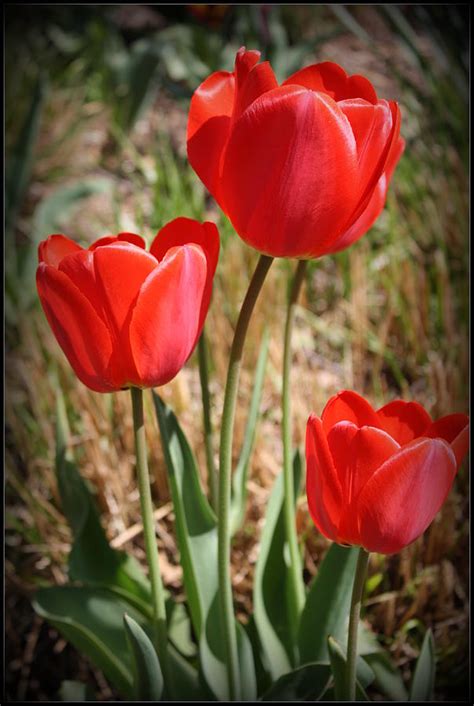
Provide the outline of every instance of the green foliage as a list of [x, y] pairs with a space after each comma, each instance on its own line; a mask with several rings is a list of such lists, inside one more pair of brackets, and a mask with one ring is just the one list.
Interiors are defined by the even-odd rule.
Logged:
[[103, 671], [105, 675], [120, 693], [129, 699], [133, 698], [133, 683], [131, 657], [123, 624], [124, 612], [134, 616], [134, 620], [143, 622], [143, 616], [132, 608], [130, 604], [105, 588], [90, 588], [83, 586], [62, 586], [41, 589], [37, 592], [33, 602], [36, 612], [59, 630], [61, 634]]
[[69, 577], [71, 581], [87, 584], [99, 584], [115, 591], [119, 591], [128, 601], [146, 615], [150, 615], [150, 587], [149, 582], [135, 559], [125, 553], [111, 548], [104, 533], [93, 497], [73, 462], [68, 458], [67, 443], [69, 433], [63, 397], [58, 393], [57, 412], [57, 441], [56, 472], [62, 507], [73, 533], [73, 545], [68, 559]]
[[[288, 672], [296, 660], [292, 637], [294, 630], [290, 620], [288, 607], [281, 597], [286, 595], [285, 586], [289, 580], [289, 574], [285, 549], [285, 534], [283, 500], [283, 478], [281, 473], [275, 481], [266, 511], [265, 522], [260, 542], [260, 550], [255, 571], [253, 592], [255, 625], [260, 639], [264, 665], [274, 680]], [[301, 457], [298, 451], [294, 455], [293, 467], [295, 490], [295, 497], [297, 497], [301, 476]]]
[[312, 584], [302, 613], [299, 630], [299, 642], [300, 660], [302, 664], [328, 659], [327, 644], [327, 636], [331, 635], [341, 642], [347, 640], [346, 635], [354, 575], [358, 552], [357, 548], [345, 548], [333, 543], [326, 555]]
[[[338, 641], [331, 636], [327, 637], [327, 644], [334, 684], [334, 693], [336, 701], [342, 701], [346, 700], [347, 691], [346, 678], [346, 657]], [[374, 676], [372, 671], [362, 659], [358, 658], [356, 666], [356, 701], [369, 701], [365, 689], [373, 680]]]
[[160, 701], [163, 691], [163, 678], [157, 655], [153, 645], [146, 633], [134, 619], [125, 614], [123, 618], [132, 657], [133, 665], [133, 672], [134, 696], [137, 701]]
[[[183, 581], [193, 625], [199, 644], [199, 667], [210, 694], [221, 700], [226, 700], [228, 696], [227, 674], [223, 653], [223, 644], [218, 587], [217, 562], [217, 520], [202, 489], [198, 471], [194, 457], [184, 434], [174, 414], [164, 403], [157, 394], [153, 392], [153, 397], [160, 430], [164, 454], [167, 466], [176, 520], [176, 533], [183, 573]], [[236, 625], [241, 679], [240, 692], [251, 700], [256, 694], [255, 669], [250, 641], [241, 626]]]
[[431, 701], [433, 698], [433, 693], [436, 667], [434, 643], [432, 632], [428, 629], [425, 635], [412, 680], [410, 691], [409, 700], [414, 702]]
[[327, 687], [331, 676], [330, 665], [323, 663], [312, 663], [296, 669], [279, 677], [265, 693], [262, 697], [261, 701], [318, 701]]
[[247, 495], [247, 482], [249, 466], [254, 445], [259, 417], [259, 410], [268, 355], [269, 341], [269, 332], [267, 328], [263, 335], [253, 383], [253, 389], [243, 441], [242, 448], [237, 465], [233, 474], [232, 481], [231, 520], [231, 533], [233, 536], [241, 526], [244, 520]]

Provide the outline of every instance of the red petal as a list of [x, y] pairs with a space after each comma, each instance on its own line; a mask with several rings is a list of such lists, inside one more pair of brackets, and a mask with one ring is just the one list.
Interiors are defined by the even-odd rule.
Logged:
[[142, 285], [130, 324], [130, 343], [139, 377], [143, 386], [159, 386], [168, 382], [177, 374], [192, 352], [198, 334], [201, 303], [206, 282], [206, 259], [201, 248], [192, 244], [188, 244], [171, 250]]
[[115, 240], [112, 244], [92, 250], [87, 250], [68, 256], [61, 262], [60, 269], [89, 301], [108, 329], [115, 350], [110, 364], [115, 378], [130, 382], [136, 382], [137, 374], [130, 349], [128, 330], [132, 311], [141, 286], [150, 273], [158, 266], [157, 259], [143, 249], [127, 243]]
[[342, 421], [337, 423], [327, 431], [327, 441], [341, 486], [344, 503], [348, 501], [350, 493], [350, 485], [347, 478], [347, 468], [349, 461], [349, 451], [353, 437], [358, 433], [358, 428], [353, 422]]
[[406, 402], [402, 400], [395, 400], [379, 409], [377, 413], [379, 420], [379, 425], [398, 442], [402, 446], [408, 443], [421, 435], [426, 436], [425, 431], [432, 421], [431, 417], [419, 403], [415, 402]]
[[127, 329], [133, 307], [141, 287], [148, 276], [152, 272], [159, 266], [156, 259], [149, 253], [132, 245], [117, 242], [105, 248], [98, 248], [93, 253], [97, 295], [103, 303], [103, 307], [106, 314], [110, 329], [115, 332], [117, 339], [121, 339], [123, 328]]
[[116, 341], [117, 355], [115, 363], [121, 371], [121, 375], [129, 382], [137, 382], [137, 374], [130, 346], [129, 329], [134, 307], [141, 287], [147, 278], [158, 266], [156, 258], [142, 249], [132, 245], [118, 242], [107, 247], [101, 247], [94, 251], [94, 265], [96, 281], [97, 294], [102, 304], [108, 327]]
[[446, 442], [436, 439], [420, 439], [406, 446], [386, 461], [370, 478], [361, 492], [357, 504], [357, 511], [362, 545], [368, 550], [387, 554], [396, 553], [420, 536], [427, 528], [443, 504], [450, 490], [456, 471], [456, 463], [454, 455]]
[[92, 251], [99, 247], [107, 245], [114, 244], [118, 242], [127, 242], [137, 246], [145, 250], [146, 245], [144, 239], [139, 235], [133, 233], [123, 232], [115, 236], [105, 236], [99, 239], [92, 244], [88, 249]]
[[326, 434], [337, 422], [344, 421], [349, 421], [354, 423], [357, 427], [368, 426], [380, 428], [381, 426], [376, 413], [368, 402], [362, 397], [355, 392], [346, 390], [339, 393], [331, 398], [326, 405], [321, 416], [322, 421]]
[[329, 241], [339, 232], [355, 205], [354, 183], [356, 183], [356, 145], [348, 121], [332, 100], [325, 95], [290, 86], [272, 90], [259, 97], [234, 124], [225, 153], [222, 174], [221, 200], [225, 211], [241, 237], [259, 251], [274, 256], [307, 257], [325, 253]]
[[48, 321], [58, 342], [78, 377], [88, 387], [99, 392], [108, 392], [122, 388], [122, 381], [113, 379], [109, 370], [109, 364], [112, 353], [112, 344], [108, 330], [87, 299], [75, 286], [65, 274], [54, 267], [41, 263], [37, 271], [37, 284], [39, 296]]
[[337, 540], [346, 544], [359, 544], [359, 538], [354, 505], [361, 490], [374, 472], [391, 456], [399, 450], [399, 445], [387, 434], [383, 431], [372, 427], [365, 426], [359, 429], [353, 422], [338, 422], [329, 432], [327, 436], [329, 445], [337, 470], [343, 493], [343, 508], [341, 512], [341, 520], [338, 530]]
[[349, 449], [347, 467], [347, 472], [349, 488], [349, 502], [355, 502], [369, 479], [383, 463], [400, 450], [400, 445], [386, 432], [377, 428], [365, 426], [356, 431]]
[[54, 267], [57, 267], [63, 258], [67, 255], [83, 249], [78, 244], [61, 234], [53, 234], [39, 244], [38, 249], [38, 260]]
[[222, 153], [227, 142], [234, 102], [235, 78], [233, 74], [228, 72], [216, 72], [207, 78], [198, 88], [193, 95], [190, 106], [187, 131], [187, 148], [189, 160], [193, 168], [210, 192], [218, 200], [219, 176], [220, 166]]
[[171, 247], [193, 243], [201, 246], [206, 257], [207, 267], [206, 284], [202, 300], [200, 316], [199, 333], [201, 330], [209, 307], [212, 291], [213, 280], [217, 265], [220, 245], [218, 229], [214, 223], [210, 222], [199, 223], [195, 220], [183, 217], [179, 217], [168, 223], [159, 232], [152, 243], [150, 251], [160, 262]]
[[441, 418], [431, 424], [423, 433], [423, 437], [437, 438], [441, 438], [447, 441], [455, 454], [458, 467], [461, 463], [468, 450], [469, 444], [469, 418], [463, 414], [453, 414]]
[[343, 100], [338, 104], [343, 113], [347, 116], [353, 130], [357, 146], [358, 164], [359, 172], [358, 177], [359, 195], [362, 199], [369, 188], [373, 188], [382, 175], [385, 164], [385, 159], [392, 134], [393, 123], [391, 110], [389, 104], [384, 100], [374, 105], [360, 99]]
[[362, 98], [373, 104], [377, 103], [377, 95], [370, 81], [364, 77], [359, 75], [348, 76], [342, 67], [335, 63], [331, 62], [322, 62], [305, 68], [298, 71], [288, 78], [283, 85], [301, 85], [312, 90], [324, 92], [336, 101], [354, 98]]
[[348, 247], [359, 240], [371, 228], [383, 209], [385, 204], [388, 188], [392, 175], [397, 163], [403, 152], [405, 145], [404, 140], [400, 138], [398, 142], [398, 152], [395, 153], [391, 164], [379, 180], [367, 206], [359, 217], [339, 238], [331, 249], [331, 253], [338, 252]]
[[306, 434], [306, 490], [311, 517], [319, 530], [328, 538], [334, 540], [337, 535], [337, 529], [339, 522], [343, 499], [339, 479], [321, 422], [314, 414], [308, 418]]
[[233, 122], [262, 94], [278, 87], [278, 83], [269, 62], [265, 62], [257, 65], [244, 77], [237, 81], [237, 88], [232, 118]]

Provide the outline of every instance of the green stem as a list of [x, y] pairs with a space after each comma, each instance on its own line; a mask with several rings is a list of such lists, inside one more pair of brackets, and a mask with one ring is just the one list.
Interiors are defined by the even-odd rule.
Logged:
[[221, 424], [218, 514], [218, 564], [220, 607], [224, 639], [224, 646], [228, 678], [230, 700], [239, 700], [239, 669], [230, 572], [230, 542], [231, 538], [230, 525], [231, 480], [232, 464], [232, 448], [235, 410], [242, 353], [250, 318], [260, 291], [273, 258], [261, 255], [250, 284], [239, 315], [230, 354]]
[[160, 572], [158, 551], [155, 531], [147, 456], [143, 408], [143, 390], [132, 386], [131, 390], [136, 456], [136, 465], [144, 533], [145, 546], [150, 576], [153, 613], [153, 624], [156, 648], [165, 683], [165, 685], [169, 685], [169, 679], [167, 649], [167, 629], [164, 591]]
[[284, 339], [284, 349], [282, 391], [283, 458], [284, 492], [284, 512], [286, 541], [288, 545], [290, 561], [289, 573], [290, 581], [288, 597], [291, 621], [291, 625], [297, 627], [305, 599], [301, 561], [298, 545], [296, 525], [292, 454], [291, 398], [290, 376], [291, 372], [291, 338], [296, 305], [303, 281], [306, 269], [306, 260], [299, 260], [292, 284], [288, 305]]
[[206, 335], [203, 328], [198, 344], [198, 351], [199, 369], [203, 408], [203, 418], [205, 449], [208, 474], [208, 482], [210, 493], [211, 505], [216, 511], [218, 498], [218, 480], [217, 473], [214, 461], [212, 437], [212, 429], [210, 407], [209, 378], [208, 379], [209, 362]]
[[364, 548], [360, 547], [354, 580], [350, 611], [347, 651], [347, 665], [346, 692], [348, 701], [355, 701], [356, 693], [356, 672], [357, 650], [357, 636], [360, 617], [362, 596], [364, 587], [367, 568], [369, 558], [369, 554]]

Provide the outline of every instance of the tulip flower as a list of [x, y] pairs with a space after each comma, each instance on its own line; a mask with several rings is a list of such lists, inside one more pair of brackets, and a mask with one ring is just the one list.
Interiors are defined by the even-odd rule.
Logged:
[[340, 66], [331, 62], [314, 64], [295, 73], [279, 86], [269, 62], [258, 63], [261, 52], [241, 49], [237, 53], [234, 72], [219, 71], [210, 75], [197, 89], [192, 97], [187, 132], [188, 157], [193, 168], [229, 218], [241, 238], [262, 253], [276, 257], [314, 258], [346, 248], [366, 233], [383, 209], [390, 180], [405, 144], [400, 135], [400, 109], [395, 101], [380, 100], [368, 79], [359, 75], [348, 76]]
[[430, 524], [447, 497], [458, 469], [468, 448], [468, 417], [463, 414], [452, 414], [434, 421], [419, 403], [396, 400], [375, 411], [365, 399], [350, 391], [343, 391], [329, 400], [320, 418], [312, 414], [307, 423], [306, 446], [307, 472], [306, 488], [310, 513], [316, 526], [326, 537], [340, 544], [359, 545], [367, 550], [387, 554], [396, 553], [420, 536]]
[[216, 226], [208, 222], [201, 224], [188, 218], [177, 218], [165, 226], [157, 235], [148, 253], [145, 249], [145, 242], [140, 236], [129, 233], [103, 237], [86, 249], [61, 234], [51, 235], [39, 245], [39, 265], [37, 271], [37, 288], [45, 314], [58, 342], [79, 379], [91, 389], [100, 392], [112, 392], [132, 386], [143, 388], [164, 385], [176, 375], [192, 353], [203, 326], [210, 301], [213, 279], [219, 252], [219, 238]]

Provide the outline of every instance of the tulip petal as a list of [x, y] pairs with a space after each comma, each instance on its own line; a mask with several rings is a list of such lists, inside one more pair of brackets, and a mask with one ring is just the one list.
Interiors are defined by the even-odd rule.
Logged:
[[61, 234], [53, 234], [39, 244], [38, 249], [38, 260], [52, 266], [57, 268], [64, 257], [74, 252], [80, 251], [83, 249], [78, 244]]
[[265, 62], [257, 65], [244, 76], [246, 78], [238, 79], [232, 118], [233, 122], [262, 94], [278, 87], [278, 83], [269, 62]]
[[467, 416], [463, 414], [452, 414], [443, 417], [432, 423], [423, 433], [424, 437], [443, 439], [449, 443], [452, 449], [455, 454], [458, 468], [468, 450], [469, 444], [469, 420]]
[[343, 100], [338, 105], [349, 121], [353, 130], [357, 146], [358, 164], [359, 171], [358, 178], [359, 195], [361, 199], [365, 197], [366, 193], [370, 188], [371, 192], [382, 175], [385, 165], [387, 152], [392, 138], [392, 115], [390, 107], [387, 101], [380, 101], [375, 105], [361, 99]]
[[112, 342], [107, 328], [90, 303], [65, 274], [54, 267], [41, 262], [37, 271], [37, 286], [39, 295], [45, 314], [58, 342], [79, 379], [90, 388], [99, 392], [108, 392], [120, 389], [121, 385], [120, 381], [114, 380], [109, 371], [109, 364], [112, 353]]
[[352, 422], [342, 421], [336, 424], [326, 432], [327, 436], [327, 441], [340, 483], [345, 503], [349, 498], [350, 489], [347, 478], [347, 468], [349, 461], [349, 451], [353, 437], [357, 434], [359, 427]]
[[359, 75], [348, 76], [342, 67], [333, 62], [321, 62], [302, 69], [291, 75], [282, 85], [300, 85], [312, 90], [324, 92], [336, 101], [354, 98], [361, 98], [373, 104], [377, 104], [377, 95], [370, 81], [364, 77]]
[[322, 421], [325, 432], [328, 434], [330, 430], [337, 422], [346, 421], [353, 422], [357, 427], [368, 426], [382, 428], [376, 413], [369, 403], [363, 397], [352, 391], [345, 390], [332, 397], [327, 403], [321, 416]]
[[191, 100], [187, 130], [187, 150], [190, 163], [207, 188], [219, 202], [219, 174], [222, 154], [228, 139], [234, 102], [235, 84], [235, 78], [232, 73], [220, 71], [212, 74], [196, 90]]
[[139, 235], [133, 233], [123, 232], [115, 236], [105, 236], [99, 239], [92, 244], [88, 249], [92, 251], [98, 248], [107, 245], [114, 244], [118, 242], [127, 242], [132, 244], [145, 250], [146, 245], [144, 239]]
[[356, 502], [360, 493], [369, 479], [383, 463], [400, 450], [400, 444], [384, 431], [375, 427], [364, 426], [353, 436], [348, 455], [347, 464], [347, 472], [349, 492], [349, 502]]
[[388, 188], [393, 172], [404, 150], [405, 142], [401, 137], [398, 142], [398, 150], [393, 156], [392, 162], [387, 168], [387, 170], [380, 178], [365, 209], [357, 219], [335, 242], [330, 251], [332, 253], [339, 252], [358, 241], [364, 235], [365, 235], [375, 222], [383, 209], [385, 205]]
[[421, 435], [426, 436], [425, 431], [432, 422], [431, 417], [419, 403], [415, 402], [406, 402], [402, 400], [395, 400], [379, 409], [377, 413], [381, 427], [397, 441], [402, 446], [410, 442]]
[[225, 153], [222, 174], [221, 200], [224, 209], [240, 236], [259, 251], [275, 256], [314, 256], [324, 253], [328, 243], [340, 230], [355, 207], [356, 196], [354, 188], [357, 172], [355, 139], [347, 119], [332, 100], [325, 95], [293, 86], [287, 86], [268, 91], [253, 102], [234, 125]]
[[206, 283], [206, 258], [201, 248], [193, 243], [169, 250], [164, 259], [143, 283], [132, 316], [130, 327], [130, 344], [141, 385], [146, 387], [163, 385], [171, 380], [179, 371], [191, 354], [198, 335], [201, 303]]
[[110, 363], [110, 369], [114, 379], [120, 379], [126, 383], [136, 381], [137, 374], [130, 348], [128, 329], [132, 312], [141, 286], [150, 273], [158, 266], [157, 259], [141, 248], [126, 242], [114, 240], [112, 244], [92, 250], [85, 250], [68, 256], [60, 263], [60, 269], [87, 298], [108, 329], [114, 348]]
[[[346, 544], [359, 544], [360, 540], [358, 528], [356, 508], [359, 494], [375, 471], [388, 459], [400, 449], [399, 444], [383, 431], [377, 428], [365, 426], [359, 429], [351, 424], [355, 431], [351, 436], [349, 443], [345, 449], [345, 468], [340, 467], [340, 478], [343, 489], [344, 499], [344, 509], [341, 515], [341, 520], [338, 532], [338, 539]], [[338, 427], [346, 423], [341, 422], [336, 425], [331, 432]]]
[[97, 248], [93, 254], [97, 294], [103, 304], [110, 330], [115, 333], [118, 341], [122, 339], [123, 328], [127, 326], [140, 289], [149, 274], [157, 268], [158, 264], [155, 257], [140, 248], [124, 242], [117, 242], [106, 247]]
[[456, 472], [456, 462], [454, 454], [446, 442], [439, 439], [420, 439], [411, 443], [389, 458], [369, 479], [360, 494], [357, 503], [357, 511], [361, 543], [367, 550], [388, 554], [397, 552], [420, 536], [427, 528], [441, 507], [452, 485]]
[[341, 487], [325, 433], [320, 419], [313, 414], [308, 418], [306, 434], [306, 460], [307, 464], [306, 479], [306, 491], [310, 513], [314, 522], [318, 528], [328, 539], [336, 540], [343, 500]]
[[199, 326], [199, 334], [202, 329], [210, 303], [214, 275], [216, 270], [220, 248], [219, 235], [216, 225], [211, 222], [200, 223], [195, 220], [183, 217], [179, 217], [168, 223], [159, 231], [152, 244], [150, 250], [151, 254], [161, 261], [171, 247], [193, 243], [201, 247], [206, 257], [207, 265], [206, 285], [202, 299]]

